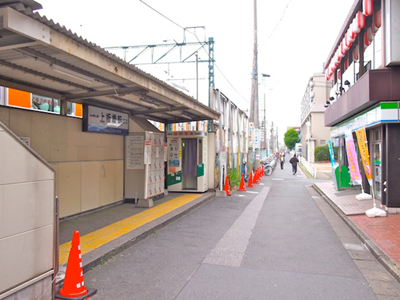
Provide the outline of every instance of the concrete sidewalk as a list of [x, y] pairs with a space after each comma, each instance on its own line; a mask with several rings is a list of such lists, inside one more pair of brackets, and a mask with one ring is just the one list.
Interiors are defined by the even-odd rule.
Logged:
[[[331, 179], [331, 163], [315, 163], [313, 164], [317, 169], [317, 179], [322, 179], [329, 178], [329, 180], [316, 180], [313, 186], [342, 218], [387, 270], [400, 282], [400, 241], [399, 237], [400, 231], [400, 214], [388, 214], [387, 217], [380, 217], [370, 218], [366, 216], [365, 212], [373, 207], [373, 200], [358, 200], [354, 197], [362, 192], [359, 187], [347, 188], [340, 191], [336, 190]], [[380, 208], [381, 202], [376, 199], [376, 206]], [[308, 177], [306, 173], [302, 170], [303, 176]]]
[[[215, 191], [202, 194], [171, 193], [162, 199], [155, 201], [154, 208], [139, 208], [132, 204], [122, 203], [77, 217], [60, 221], [60, 271], [57, 279], [57, 285], [61, 284], [64, 277], [72, 235], [75, 230], [80, 231], [84, 272], [100, 264], [153, 233], [191, 210], [215, 197]], [[398, 236], [400, 229], [400, 214], [395, 214], [380, 218], [369, 218], [365, 216], [365, 210], [372, 207], [372, 202], [355, 200], [354, 196], [360, 191], [356, 189], [350, 189], [339, 192], [335, 190], [331, 181], [321, 180], [315, 180], [313, 186], [336, 211], [378, 259], [400, 283], [400, 269], [396, 266], [400, 266], [400, 240]], [[261, 181], [267, 183], [272, 177], [264, 176]], [[232, 191], [232, 197], [240, 196], [239, 192]], [[300, 173], [306, 178], [306, 174], [299, 168]]]

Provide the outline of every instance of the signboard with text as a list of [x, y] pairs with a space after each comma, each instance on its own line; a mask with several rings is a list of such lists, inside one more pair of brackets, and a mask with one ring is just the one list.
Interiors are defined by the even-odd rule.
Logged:
[[129, 131], [128, 120], [128, 114], [102, 108], [86, 105], [84, 107], [83, 131], [124, 135], [128, 135]]

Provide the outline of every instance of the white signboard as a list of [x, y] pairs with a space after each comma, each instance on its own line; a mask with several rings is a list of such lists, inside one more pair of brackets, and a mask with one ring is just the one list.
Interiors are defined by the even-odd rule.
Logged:
[[127, 136], [126, 139], [126, 169], [144, 169], [144, 137], [142, 136]]
[[83, 129], [84, 131], [116, 134], [125, 135], [129, 135], [128, 118], [128, 114], [119, 112], [97, 107], [91, 106], [84, 106], [84, 118]]

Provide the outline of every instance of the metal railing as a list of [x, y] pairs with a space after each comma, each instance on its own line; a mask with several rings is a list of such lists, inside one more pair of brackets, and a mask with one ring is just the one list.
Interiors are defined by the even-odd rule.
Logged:
[[318, 177], [317, 176], [317, 167], [314, 166], [310, 163], [303, 157], [300, 157], [299, 159], [301, 164], [302, 164], [311, 175], [314, 178]]

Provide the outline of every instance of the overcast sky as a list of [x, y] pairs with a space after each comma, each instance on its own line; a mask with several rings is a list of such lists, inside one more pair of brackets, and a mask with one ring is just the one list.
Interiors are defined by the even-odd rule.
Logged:
[[[213, 36], [215, 43], [214, 52], [216, 63], [215, 86], [243, 110], [248, 110], [250, 102], [254, 36], [254, 9], [252, 0], [204, 0], [200, 1], [186, 0], [117, 0], [110, 1], [88, 0], [37, 0], [44, 8], [38, 12], [82, 37], [102, 47], [145, 45], [176, 42], [181, 43], [185, 38], [187, 42], [204, 41]], [[259, 93], [261, 111], [265, 93], [267, 108], [267, 120], [278, 126], [281, 140], [287, 126], [300, 126], [300, 105], [309, 79], [314, 73], [323, 72], [322, 67], [352, 5], [354, 0], [258, 0], [258, 55], [259, 61], [258, 72], [271, 75], [262, 85], [260, 78]], [[138, 66], [162, 80], [166, 80], [187, 88], [191, 96], [196, 96], [196, 68], [194, 63], [181, 64], [144, 65]], [[208, 104], [208, 64], [199, 62], [199, 99], [203, 104]], [[175, 51], [166, 58], [170, 61], [177, 61], [179, 52]], [[139, 49], [131, 49], [127, 55], [127, 60], [133, 59]], [[199, 60], [208, 60], [207, 52], [200, 48]], [[141, 62], [150, 62], [150, 51], [140, 57]], [[165, 52], [165, 48], [157, 47], [154, 58]], [[191, 54], [195, 49], [187, 47], [184, 54]], [[184, 28], [200, 27], [196, 29], [189, 29], [184, 36]], [[118, 54], [122, 55], [121, 49]]]

